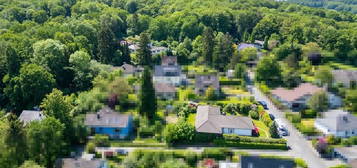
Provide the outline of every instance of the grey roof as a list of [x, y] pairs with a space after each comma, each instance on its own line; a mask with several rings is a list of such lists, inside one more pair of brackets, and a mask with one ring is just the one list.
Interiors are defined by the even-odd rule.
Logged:
[[158, 93], [174, 93], [176, 92], [176, 88], [173, 86], [169, 84], [163, 83], [155, 83], [154, 88], [155, 86], [155, 91]]
[[344, 86], [350, 86], [350, 83], [353, 81], [357, 82], [357, 70], [333, 70], [332, 73], [334, 77], [335, 82], [344, 84]]
[[219, 89], [220, 85], [219, 84], [219, 80], [217, 74], [197, 74], [195, 77], [195, 88], [198, 89], [205, 88], [209, 86], [213, 87], [215, 89]]
[[178, 65], [168, 65], [170, 66], [162, 65], [156, 65], [155, 67], [155, 71], [154, 76], [180, 76], [181, 74], [181, 67]]
[[130, 74], [134, 73], [136, 68], [134, 68], [136, 67], [130, 64], [125, 63], [120, 67], [122, 68], [124, 73], [126, 74]]
[[85, 125], [92, 127], [100, 127], [98, 126], [105, 127], [124, 128], [128, 126], [130, 115], [128, 115], [120, 114], [107, 107], [105, 107], [96, 113], [86, 114]]
[[357, 145], [349, 147], [340, 147], [334, 148], [334, 151], [337, 152], [342, 155], [347, 159], [350, 160], [357, 159]]
[[357, 168], [357, 159], [354, 159], [348, 163], [351, 167], [352, 168]]
[[102, 168], [106, 167], [104, 165], [106, 164], [104, 160], [94, 159], [96, 160], [86, 160], [81, 158], [75, 159], [77, 158], [64, 158], [62, 159], [58, 159], [55, 164], [56, 166], [54, 167], [59, 168]]
[[35, 111], [29, 110], [26, 110], [22, 111], [22, 112], [19, 117], [20, 121], [22, 121], [24, 124], [25, 125], [33, 121], [37, 121], [41, 120], [45, 118], [45, 115], [43, 115], [42, 111]]
[[241, 160], [240, 158], [241, 164], [241, 168], [251, 168], [249, 167], [258, 168], [294, 168], [296, 167], [296, 163], [291, 159], [286, 159], [270, 158], [255, 156], [241, 156]]
[[161, 64], [164, 65], [177, 65], [177, 57], [175, 56], [163, 56], [162, 59]]
[[249, 129], [254, 129], [254, 126], [251, 119], [249, 117], [233, 116], [227, 116], [221, 115], [219, 107], [204, 105], [206, 106], [198, 106], [197, 111], [195, 123], [195, 127], [198, 132], [213, 133], [221, 134], [222, 132], [222, 128], [228, 128]]
[[326, 127], [331, 131], [342, 131], [354, 129], [357, 129], [357, 117], [349, 113], [342, 110], [331, 110], [327, 112], [322, 113], [325, 115], [323, 116], [325, 117], [316, 119], [315, 122], [316, 122]]

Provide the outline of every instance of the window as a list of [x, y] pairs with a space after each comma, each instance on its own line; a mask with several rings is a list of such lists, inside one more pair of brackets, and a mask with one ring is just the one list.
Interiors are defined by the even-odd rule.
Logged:
[[120, 132], [120, 129], [119, 128], [115, 128], [115, 132]]

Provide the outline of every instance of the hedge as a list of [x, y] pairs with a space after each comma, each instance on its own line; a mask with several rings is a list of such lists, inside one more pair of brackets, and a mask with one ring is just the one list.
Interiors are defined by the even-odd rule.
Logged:
[[215, 145], [221, 147], [236, 147], [246, 149], [274, 149], [287, 150], [288, 148], [286, 144], [276, 144], [262, 143], [244, 142], [231, 141], [227, 141], [223, 139], [216, 139], [214, 142]]
[[111, 141], [110, 146], [113, 147], [167, 147], [167, 144], [165, 143], [137, 143], [129, 142], [115, 141]]
[[274, 144], [282, 144], [286, 145], [287, 141], [284, 139], [279, 139], [265, 138], [261, 138], [251, 137], [241, 136], [229, 134], [224, 134], [223, 136], [224, 140], [229, 141], [233, 141], [247, 143], [257, 143]]
[[242, 81], [239, 79], [220, 79], [219, 81], [220, 85], [241, 85]]

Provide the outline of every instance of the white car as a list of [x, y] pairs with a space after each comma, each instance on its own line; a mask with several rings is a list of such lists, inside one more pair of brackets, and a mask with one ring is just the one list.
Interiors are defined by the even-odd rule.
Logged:
[[286, 126], [282, 121], [281, 119], [275, 119], [275, 122], [280, 136], [288, 136], [289, 134], [289, 133]]

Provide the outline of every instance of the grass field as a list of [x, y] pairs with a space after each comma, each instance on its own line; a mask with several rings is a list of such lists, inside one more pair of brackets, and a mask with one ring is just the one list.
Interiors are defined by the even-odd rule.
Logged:
[[260, 133], [259, 137], [264, 138], [270, 138], [269, 128], [261, 121], [257, 120], [253, 120], [253, 122], [255, 125], [259, 130], [259, 135]]

